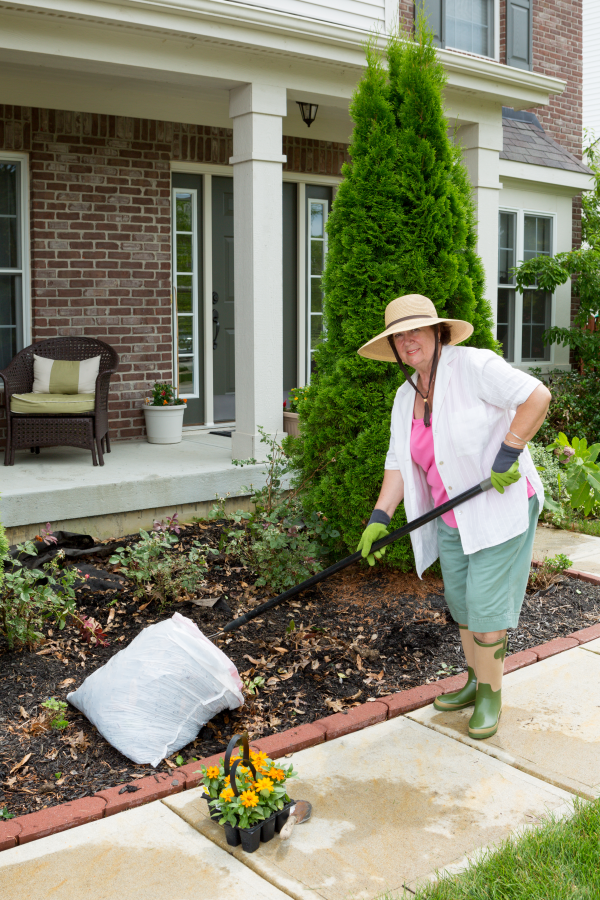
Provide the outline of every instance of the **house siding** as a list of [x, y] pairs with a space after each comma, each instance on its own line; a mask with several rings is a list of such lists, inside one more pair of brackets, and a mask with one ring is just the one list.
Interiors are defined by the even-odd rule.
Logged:
[[[120, 355], [119, 370], [112, 380], [110, 401], [111, 435], [117, 439], [139, 438], [144, 434], [142, 404], [152, 382], [172, 379], [171, 270], [171, 161], [188, 161], [226, 165], [233, 152], [231, 129], [46, 109], [0, 105], [0, 150], [27, 152], [30, 160], [31, 296], [33, 342], [62, 335], [84, 335], [106, 340]], [[283, 141], [288, 171], [338, 175], [347, 153], [346, 145], [287, 137]]]

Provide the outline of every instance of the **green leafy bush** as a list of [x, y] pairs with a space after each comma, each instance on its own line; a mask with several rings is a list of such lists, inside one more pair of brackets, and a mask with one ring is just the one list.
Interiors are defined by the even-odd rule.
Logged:
[[[265, 486], [253, 492], [252, 485], [241, 490], [250, 493], [254, 508], [251, 512], [239, 510], [232, 514], [225, 513], [225, 502], [222, 498], [210, 511], [209, 518], [224, 518], [234, 525], [225, 529], [220, 548], [226, 553], [235, 556], [258, 575], [256, 586], [267, 586], [275, 591], [283, 591], [308, 578], [323, 568], [323, 563], [333, 542], [337, 539], [338, 533], [320, 512], [305, 512], [298, 491], [288, 492], [286, 488], [291, 466], [282, 444], [259, 428], [262, 442], [268, 445]], [[236, 460], [237, 465], [250, 464], [256, 460]]]
[[570, 443], [564, 433], [560, 433], [556, 441], [548, 447], [552, 450], [556, 450], [560, 462], [565, 464], [565, 488], [569, 495], [570, 504], [572, 509], [580, 509], [585, 516], [589, 516], [596, 506], [600, 504], [600, 466], [595, 463], [600, 451], [600, 442], [589, 447], [585, 438], [581, 440], [574, 437]]
[[[472, 346], [497, 349], [491, 332], [492, 314], [484, 293], [484, 271], [476, 250], [476, 221], [470, 185], [460, 150], [451, 143], [443, 110], [444, 69], [422, 20], [418, 18], [415, 42], [392, 36], [387, 47], [387, 68], [372, 46], [367, 47], [366, 67], [349, 109], [355, 125], [349, 150], [352, 161], [343, 166], [343, 177], [328, 222], [329, 249], [323, 281], [326, 339], [315, 352], [316, 368], [309, 393], [299, 400], [301, 435], [285, 443], [300, 474], [296, 484], [305, 483], [303, 499], [309, 511], [320, 511], [340, 532], [335, 552], [354, 551], [378, 496], [390, 434], [390, 414], [396, 391], [404, 379], [396, 366], [359, 357], [357, 349], [383, 329], [385, 305], [397, 296], [418, 292], [431, 298], [440, 314], [473, 322]], [[409, 537], [388, 546], [385, 561], [406, 570], [414, 565]], [[400, 505], [390, 526], [397, 529], [406, 523], [404, 507]]]
[[[580, 438], [586, 438], [591, 444], [600, 441], [600, 372], [589, 372], [582, 376], [576, 371], [564, 372], [560, 370], [555, 370], [543, 378], [552, 394], [552, 400], [547, 417], [536, 436], [537, 441], [547, 445], [555, 440], [559, 432], [567, 433]], [[531, 373], [541, 379], [541, 369], [532, 367]]]
[[173, 549], [179, 539], [173, 534], [166, 532], [157, 532], [149, 533], [142, 529], [140, 533], [141, 540], [133, 545], [118, 548], [110, 559], [111, 563], [121, 565], [120, 571], [133, 582], [135, 595], [140, 599], [158, 600], [161, 609], [182, 592], [193, 594], [197, 592], [205, 582], [205, 576], [207, 567], [206, 554], [214, 551], [195, 540], [188, 552], [175, 553]]
[[562, 504], [569, 499], [565, 486], [564, 470], [554, 452], [541, 444], [530, 442], [528, 446], [534, 463], [540, 476], [545, 492], [545, 508], [554, 514], [554, 516], [562, 517]]
[[[27, 569], [17, 557], [5, 566], [3, 579], [0, 583], [0, 633], [6, 638], [9, 648], [32, 647], [44, 637], [40, 630], [45, 621], [53, 619], [62, 631], [69, 616], [75, 615], [75, 595], [73, 585], [77, 578], [77, 570], [73, 568], [62, 568], [65, 553], [61, 551], [42, 569]], [[22, 553], [37, 557], [37, 550], [31, 541], [16, 547]]]

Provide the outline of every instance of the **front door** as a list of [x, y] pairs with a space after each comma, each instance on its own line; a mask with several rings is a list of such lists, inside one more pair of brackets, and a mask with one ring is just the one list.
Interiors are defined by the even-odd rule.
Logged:
[[235, 343], [234, 320], [234, 258], [233, 177], [212, 176], [212, 244], [213, 286], [212, 299], [214, 412], [214, 422], [235, 422]]

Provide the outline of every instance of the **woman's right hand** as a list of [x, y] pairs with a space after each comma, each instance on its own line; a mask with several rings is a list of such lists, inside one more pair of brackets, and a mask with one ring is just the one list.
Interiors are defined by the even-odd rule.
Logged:
[[385, 547], [371, 554], [371, 548], [374, 543], [390, 533], [384, 524], [378, 523], [368, 524], [364, 531], [357, 547], [357, 551], [361, 551], [362, 557], [367, 559], [370, 566], [375, 565], [376, 559], [381, 559], [386, 551]]

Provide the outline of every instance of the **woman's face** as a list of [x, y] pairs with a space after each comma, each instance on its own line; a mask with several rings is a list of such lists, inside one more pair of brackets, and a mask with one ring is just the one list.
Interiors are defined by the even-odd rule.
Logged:
[[435, 326], [425, 326], [396, 334], [394, 337], [396, 348], [401, 359], [404, 363], [423, 373], [429, 371], [433, 358], [435, 347]]

